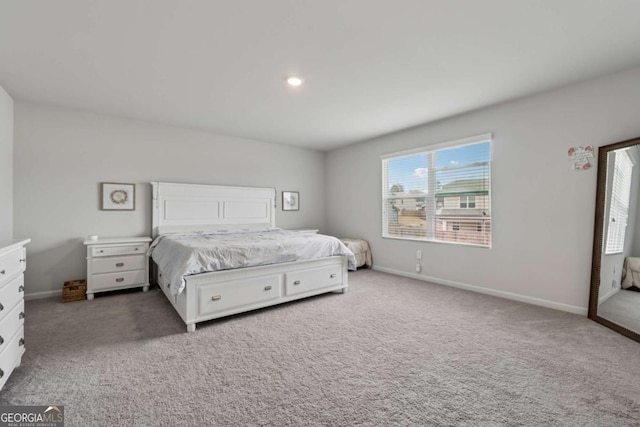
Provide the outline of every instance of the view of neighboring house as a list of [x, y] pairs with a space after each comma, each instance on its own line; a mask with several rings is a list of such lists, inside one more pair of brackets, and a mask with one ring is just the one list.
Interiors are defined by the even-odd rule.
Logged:
[[443, 240], [488, 245], [490, 241], [490, 230], [491, 224], [489, 190], [489, 180], [485, 178], [479, 179], [465, 179], [454, 181], [443, 186], [436, 194], [436, 240]]
[[[429, 202], [435, 202], [434, 221], [435, 240], [486, 245], [490, 244], [491, 218], [490, 211], [489, 182], [487, 178], [456, 180], [441, 186], [437, 190], [433, 199], [426, 192], [416, 191], [393, 193], [393, 198], [390, 199], [391, 207], [389, 218], [389, 234], [400, 237], [426, 237], [428, 228], [427, 213], [427, 206]], [[402, 186], [398, 185], [395, 189], [402, 190]]]

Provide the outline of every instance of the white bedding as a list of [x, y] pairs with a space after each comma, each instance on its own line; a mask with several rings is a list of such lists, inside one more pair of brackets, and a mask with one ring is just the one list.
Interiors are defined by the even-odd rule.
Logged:
[[337, 238], [319, 234], [278, 229], [263, 229], [261, 230], [227, 231], [200, 233], [167, 234], [157, 237], [150, 247], [149, 252], [164, 274], [168, 276], [172, 295], [179, 295], [185, 287], [185, 276], [207, 272], [288, 262], [317, 259], [337, 255], [345, 255], [348, 259], [348, 269], [356, 270], [356, 262], [354, 254]]

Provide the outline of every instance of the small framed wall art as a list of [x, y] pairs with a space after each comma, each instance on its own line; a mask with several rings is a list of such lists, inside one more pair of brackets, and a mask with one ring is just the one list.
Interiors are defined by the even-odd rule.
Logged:
[[135, 184], [121, 183], [102, 183], [102, 210], [135, 210]]
[[282, 191], [282, 211], [299, 211], [300, 207], [299, 192], [295, 191]]

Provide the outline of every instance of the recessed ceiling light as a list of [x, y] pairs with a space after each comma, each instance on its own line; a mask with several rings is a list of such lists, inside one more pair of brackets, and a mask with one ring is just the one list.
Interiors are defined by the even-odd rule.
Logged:
[[297, 76], [287, 76], [285, 79], [285, 80], [288, 85], [296, 87], [301, 85], [303, 83], [303, 79]]

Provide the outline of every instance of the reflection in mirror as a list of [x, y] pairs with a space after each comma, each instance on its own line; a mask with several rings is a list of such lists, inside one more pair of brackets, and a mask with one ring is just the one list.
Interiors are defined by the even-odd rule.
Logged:
[[589, 317], [630, 337], [640, 341], [640, 154], [640, 138], [599, 148], [598, 173], [598, 185], [596, 199], [596, 213]]

